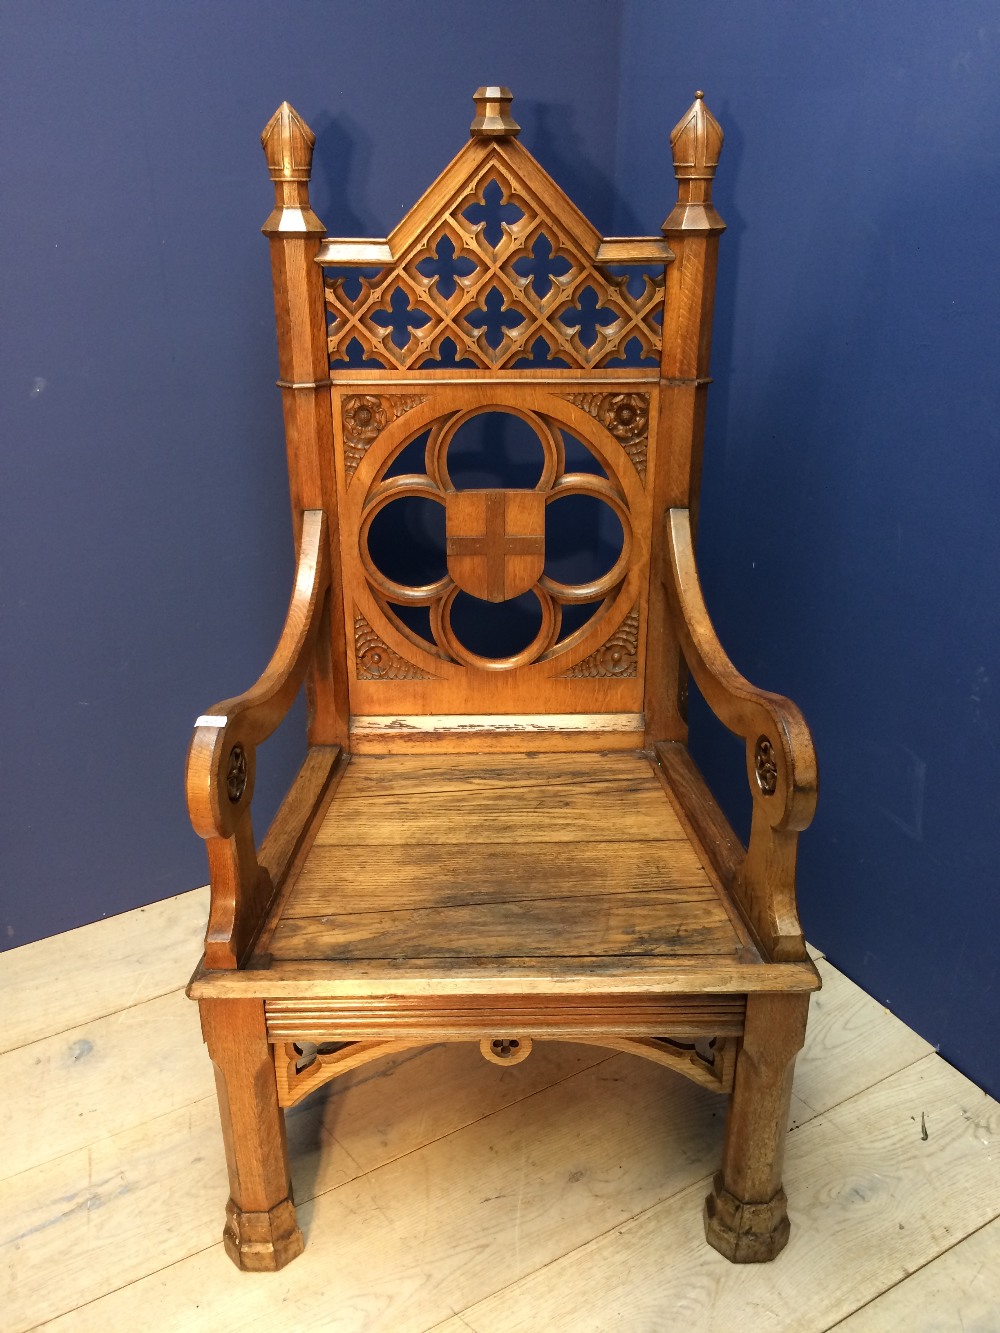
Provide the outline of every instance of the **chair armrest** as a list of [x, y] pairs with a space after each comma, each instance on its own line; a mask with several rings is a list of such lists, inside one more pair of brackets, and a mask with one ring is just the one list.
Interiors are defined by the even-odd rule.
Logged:
[[187, 757], [186, 790], [189, 815], [195, 831], [207, 842], [212, 899], [206, 943], [206, 966], [235, 968], [242, 961], [260, 929], [273, 892], [270, 876], [257, 862], [250, 812], [254, 786], [256, 747], [274, 731], [286, 715], [305, 677], [323, 616], [330, 576], [327, 519], [322, 509], [304, 512], [292, 597], [277, 648], [259, 680], [245, 693], [221, 702], [197, 719]]
[[815, 813], [818, 785], [817, 763], [811, 733], [799, 709], [788, 698], [756, 688], [733, 666], [718, 639], [705, 605], [694, 555], [690, 516], [688, 509], [670, 509], [666, 520], [667, 550], [666, 589], [683, 655], [700, 691], [722, 724], [746, 741], [748, 779], [755, 804], [772, 827], [800, 831], [807, 827]]
[[248, 691], [219, 703], [197, 719], [187, 759], [187, 803], [192, 824], [201, 838], [230, 837], [241, 813], [252, 799], [255, 747], [272, 734], [287, 713], [301, 685], [308, 666], [330, 580], [326, 514], [321, 509], [304, 513], [293, 592], [279, 643], [265, 671]]
[[681, 650], [698, 688], [721, 723], [745, 741], [747, 773], [753, 804], [750, 845], [734, 889], [763, 947], [775, 959], [805, 956], [795, 903], [795, 858], [798, 832], [806, 828], [814, 815], [818, 790], [818, 770], [811, 733], [799, 709], [785, 697], [756, 688], [737, 671], [721, 646], [705, 606], [694, 554], [690, 514], [687, 508], [670, 509], [665, 522], [666, 535], [665, 588]]

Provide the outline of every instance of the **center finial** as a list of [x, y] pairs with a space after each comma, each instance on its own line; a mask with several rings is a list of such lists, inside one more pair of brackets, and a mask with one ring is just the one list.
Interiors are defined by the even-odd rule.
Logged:
[[510, 114], [510, 108], [513, 98], [511, 91], [504, 86], [487, 86], [478, 88], [474, 95], [474, 101], [477, 113], [471, 125], [472, 137], [503, 138], [514, 138], [520, 133], [520, 127]]

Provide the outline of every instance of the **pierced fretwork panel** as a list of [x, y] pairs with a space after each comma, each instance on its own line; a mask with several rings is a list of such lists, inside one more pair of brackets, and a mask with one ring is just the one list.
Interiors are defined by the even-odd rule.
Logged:
[[[597, 473], [567, 470], [567, 438], [584, 454], [588, 449], [548, 417], [523, 409], [518, 414], [490, 412], [485, 417], [521, 422], [539, 451], [537, 474], [526, 485], [465, 488], [451, 470], [464, 427], [483, 418], [478, 412], [452, 413], [434, 423], [426, 437], [422, 471], [389, 475], [394, 455], [386, 456], [361, 504], [357, 549], [365, 579], [380, 611], [405, 638], [430, 651], [436, 661], [489, 670], [512, 670], [570, 653], [587, 633], [591, 617], [608, 615], [607, 638], [595, 652], [565, 672], [568, 679], [636, 676], [640, 610], [617, 603], [631, 567], [634, 538], [630, 507], [624, 491], [599, 468]], [[563, 582], [555, 556], [561, 524], [556, 512], [563, 505], [593, 505], [602, 512], [597, 521], [617, 528], [618, 540], [610, 543], [607, 567]], [[419, 679], [436, 674], [411, 667], [358, 610], [355, 614], [356, 666], [359, 679]], [[537, 614], [521, 618], [534, 623], [528, 639], [497, 655], [478, 651], [466, 634], [491, 635], [483, 614], [492, 607], [515, 604], [526, 596]], [[398, 575], [376, 557], [380, 534], [405, 535], [407, 506], [440, 511], [444, 522], [435, 525], [424, 512], [424, 526], [440, 529], [441, 548], [418, 553], [383, 548], [382, 561], [391, 553]], [[347, 418], [386, 421], [401, 414], [407, 399], [390, 400], [383, 395], [353, 395], [344, 400], [345, 442], [349, 437]], [[643, 395], [606, 395], [618, 405], [645, 402]], [[623, 448], [617, 467], [629, 476], [635, 460]], [[468, 608], [465, 603], [478, 605], [478, 625], [468, 623]], [[588, 611], [587, 616], [571, 616], [563, 629], [563, 609]], [[426, 610], [421, 629], [410, 611]], [[407, 449], [406, 437], [396, 449]]]
[[392, 370], [455, 367], [490, 369], [537, 367], [587, 369], [616, 364], [653, 364], [659, 361], [663, 295], [663, 276], [649, 273], [615, 276], [587, 256], [500, 156], [481, 164], [459, 196], [434, 219], [396, 263], [373, 276], [326, 277], [331, 367], [379, 366]]

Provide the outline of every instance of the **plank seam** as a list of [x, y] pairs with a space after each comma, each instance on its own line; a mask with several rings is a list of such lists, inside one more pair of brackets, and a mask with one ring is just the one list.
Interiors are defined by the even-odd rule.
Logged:
[[[5, 1055], [10, 1054], [82, 1027], [108, 1019], [117, 1014], [140, 1008], [141, 1006], [164, 998], [177, 992], [185, 992], [186, 982], [160, 993], [147, 996], [140, 1000], [91, 1016], [80, 1022], [71, 1023], [67, 1027], [63, 1027], [37, 1035], [28, 1041], [12, 1046], [0, 1048], [0, 1060]], [[193, 945], [194, 957], [198, 947], [198, 941]]]
[[937, 1254], [888, 1285], [835, 1323], [827, 1326], [821, 1333], [831, 1333], [847, 1324], [854, 1316], [944, 1257], [957, 1247], [1000, 1220], [1000, 1211], [997, 1215], [958, 1238], [953, 1244], [949, 1244]]

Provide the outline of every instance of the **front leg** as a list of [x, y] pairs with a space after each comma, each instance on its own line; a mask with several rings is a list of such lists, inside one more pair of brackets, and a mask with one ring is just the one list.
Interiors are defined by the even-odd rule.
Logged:
[[230, 1196], [223, 1238], [226, 1251], [238, 1268], [248, 1271], [277, 1271], [293, 1259], [303, 1250], [303, 1239], [297, 1224], [291, 1189], [284, 1116], [278, 1104], [272, 1052], [267, 1040], [262, 1000], [201, 1000], [200, 1006], [202, 1029], [214, 1067], [230, 1182]]
[[717, 1174], [705, 1205], [705, 1229], [708, 1242], [734, 1263], [768, 1262], [784, 1248], [790, 1231], [781, 1179], [795, 1058], [804, 1041], [809, 994], [780, 995], [759, 994], [748, 996], [744, 1039], [737, 1061], [734, 1086], [727, 1122], [722, 1171]]

